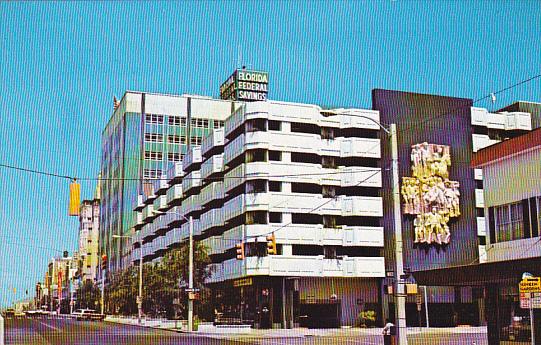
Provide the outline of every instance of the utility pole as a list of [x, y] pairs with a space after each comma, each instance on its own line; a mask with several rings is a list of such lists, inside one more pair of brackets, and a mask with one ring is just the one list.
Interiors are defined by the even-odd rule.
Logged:
[[406, 313], [405, 308], [406, 296], [405, 285], [402, 277], [404, 274], [402, 230], [401, 210], [400, 201], [399, 179], [398, 162], [398, 150], [396, 124], [390, 124], [389, 135], [391, 142], [392, 174], [392, 182], [394, 218], [395, 251], [396, 283], [396, 293], [395, 297], [396, 311], [398, 345], [407, 345]]
[[188, 331], [191, 332], [193, 331], [193, 297], [194, 293], [193, 290], [194, 268], [193, 257], [194, 253], [193, 242], [193, 218], [191, 215], [189, 218], [189, 288], [191, 292], [189, 292], [188, 297]]
[[142, 322], [142, 305], [143, 301], [142, 298], [143, 276], [143, 253], [142, 242], [142, 238], [141, 233], [139, 237], [140, 242], [139, 251], [140, 255], [139, 260], [139, 288], [137, 301], [138, 307], [138, 323], [141, 324]]

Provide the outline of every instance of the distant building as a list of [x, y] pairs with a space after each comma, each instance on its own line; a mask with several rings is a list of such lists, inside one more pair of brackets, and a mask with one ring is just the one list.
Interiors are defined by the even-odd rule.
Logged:
[[93, 281], [98, 278], [99, 252], [99, 221], [100, 203], [98, 199], [92, 200], [84, 200], [81, 205], [80, 209], [79, 224], [79, 246], [78, 250], [79, 256], [79, 276], [82, 281], [90, 280]]

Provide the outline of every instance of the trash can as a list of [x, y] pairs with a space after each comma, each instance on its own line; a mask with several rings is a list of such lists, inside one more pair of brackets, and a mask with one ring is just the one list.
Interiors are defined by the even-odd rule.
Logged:
[[391, 326], [389, 332], [389, 334], [384, 335], [384, 345], [396, 345], [396, 326]]

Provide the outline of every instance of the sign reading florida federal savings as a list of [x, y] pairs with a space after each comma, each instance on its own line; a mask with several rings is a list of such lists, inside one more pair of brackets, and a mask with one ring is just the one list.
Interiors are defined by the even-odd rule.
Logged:
[[220, 87], [220, 99], [247, 101], [264, 101], [267, 99], [268, 89], [268, 72], [253, 71], [242, 69], [238, 69]]

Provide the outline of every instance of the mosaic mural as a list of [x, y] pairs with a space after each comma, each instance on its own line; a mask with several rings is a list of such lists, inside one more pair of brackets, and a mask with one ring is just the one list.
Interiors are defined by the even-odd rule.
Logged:
[[445, 244], [449, 243], [451, 236], [448, 224], [450, 219], [460, 216], [460, 202], [459, 182], [449, 180], [449, 173], [448, 168], [451, 164], [450, 147], [445, 145], [430, 144], [424, 143], [412, 145], [411, 157], [412, 177], [403, 177], [401, 191], [403, 199], [403, 213], [416, 216], [414, 221], [415, 237], [415, 243], [438, 244]]

